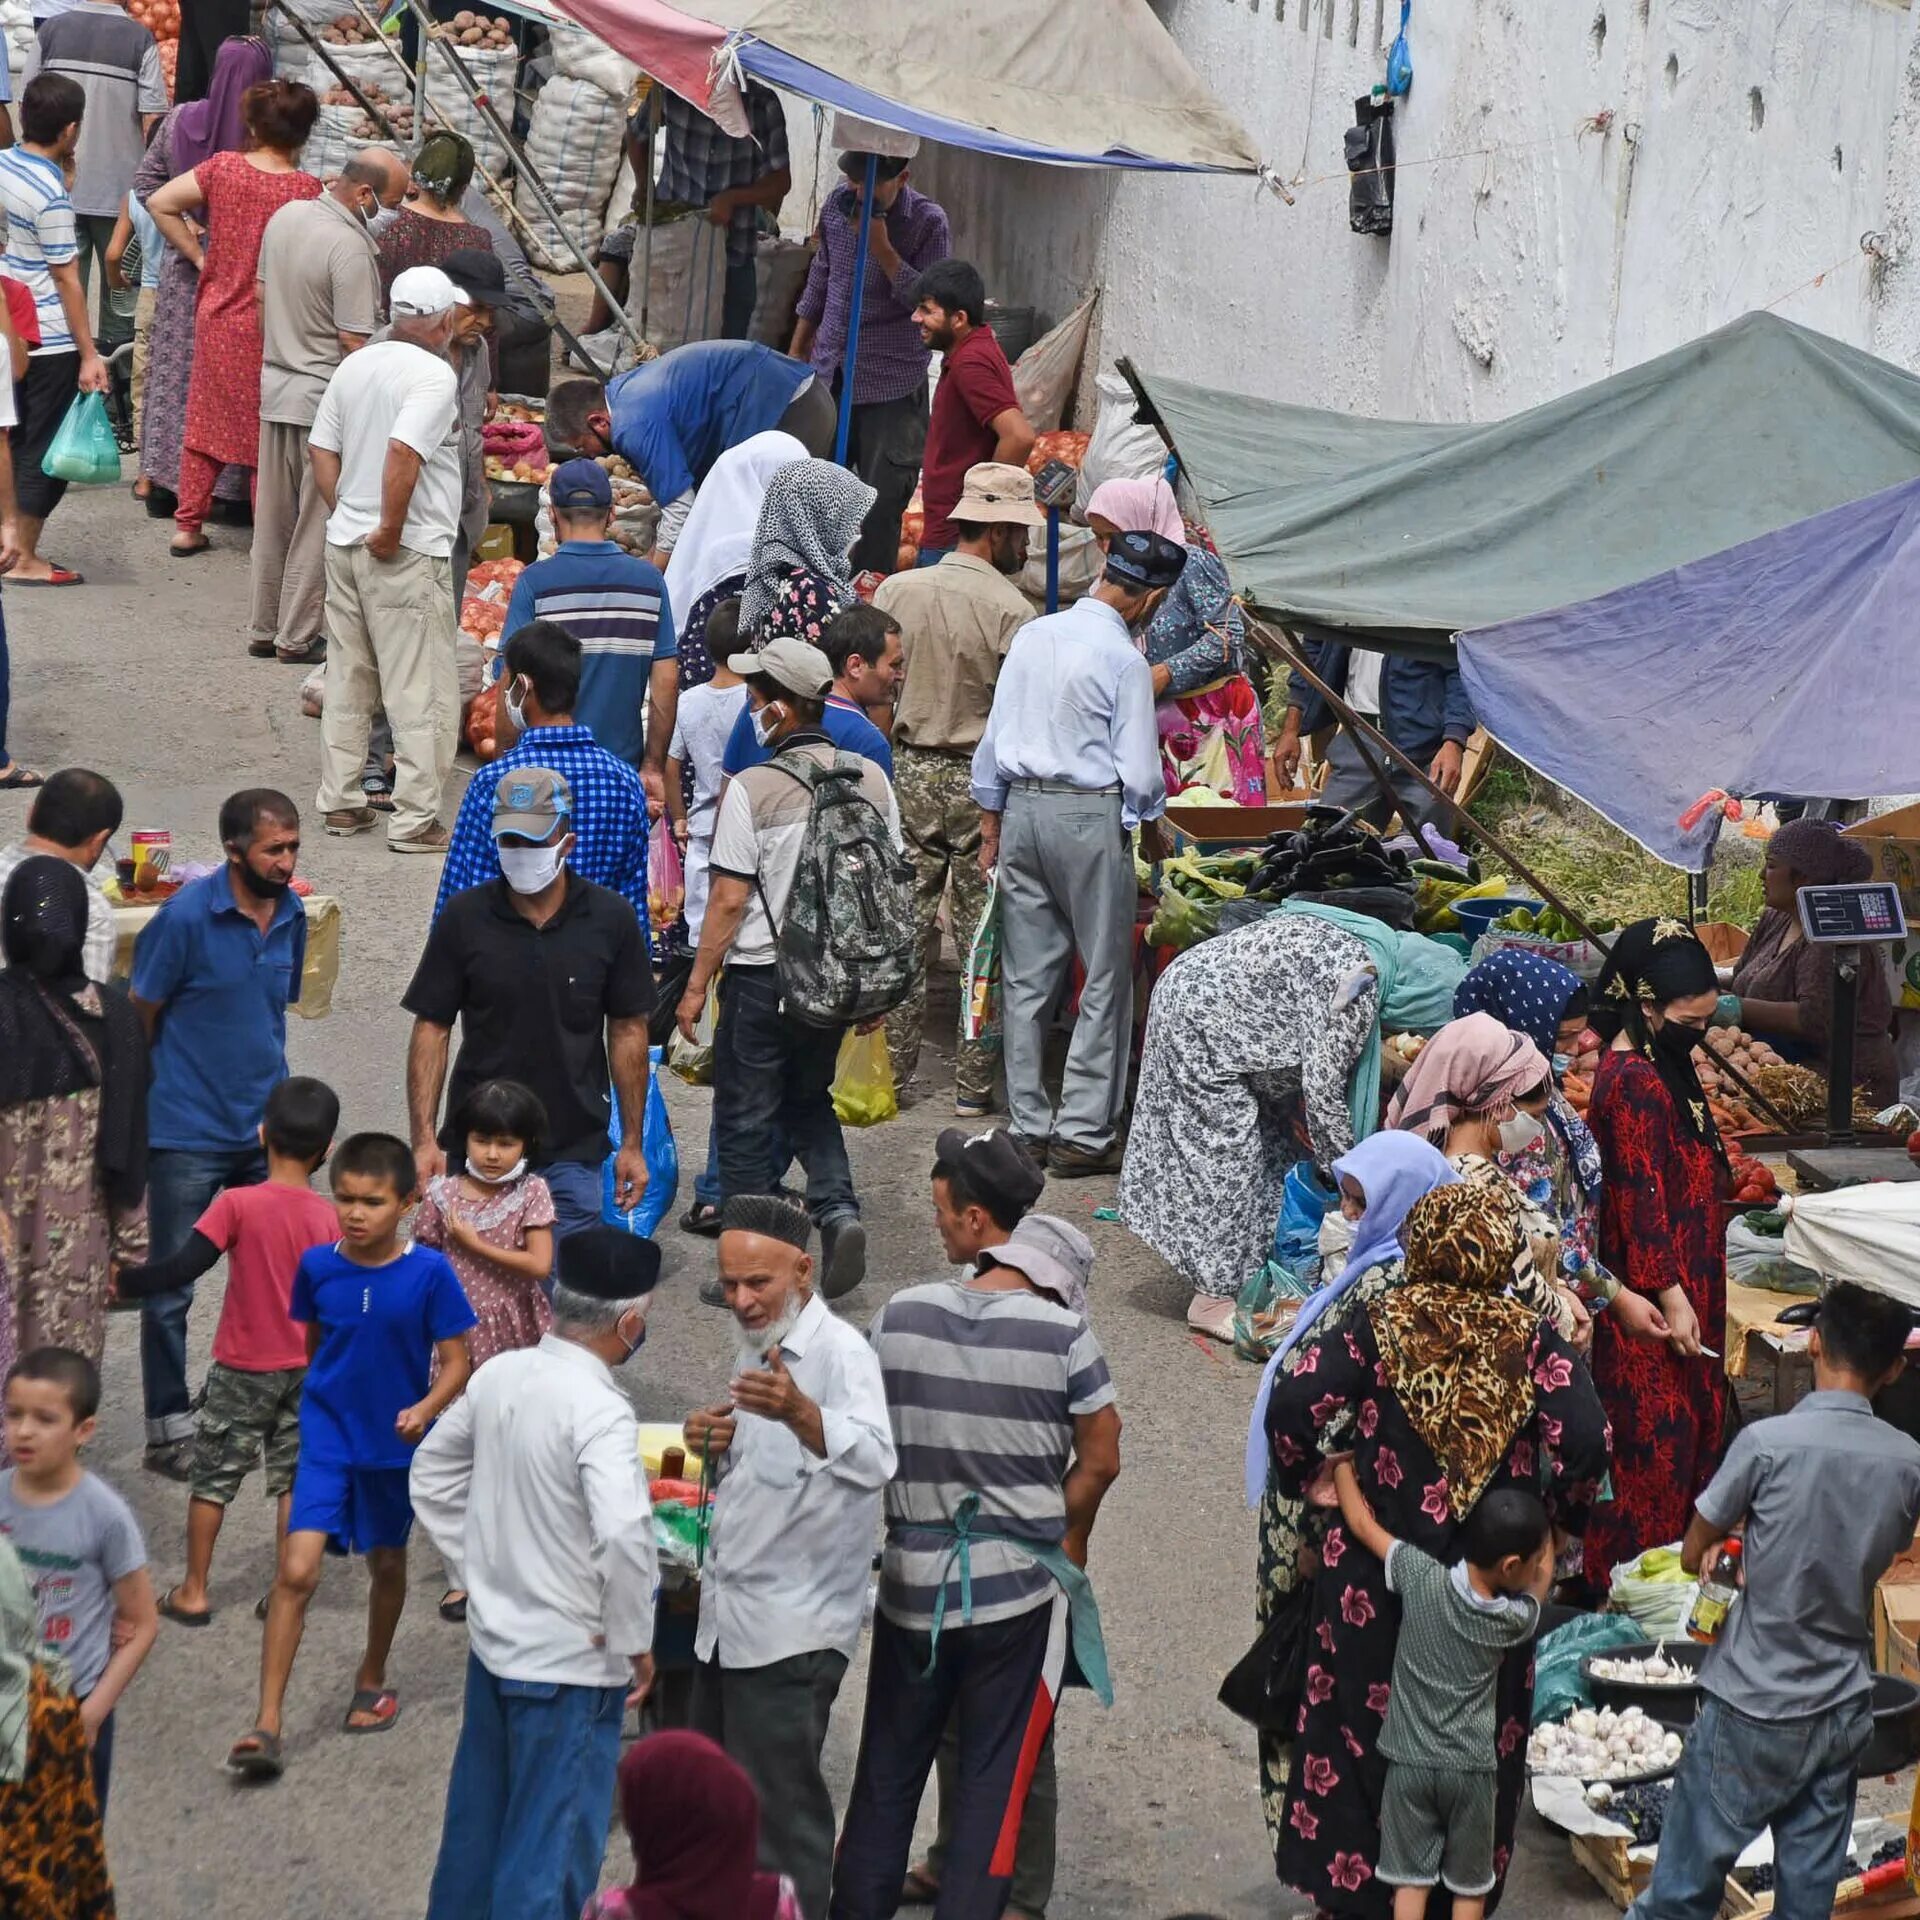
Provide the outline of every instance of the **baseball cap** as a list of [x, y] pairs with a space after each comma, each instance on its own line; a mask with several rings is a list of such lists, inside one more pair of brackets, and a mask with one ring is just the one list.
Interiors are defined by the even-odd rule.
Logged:
[[959, 502], [949, 513], [950, 520], [976, 524], [1007, 523], [1037, 527], [1045, 525], [1045, 515], [1037, 505], [1033, 477], [1025, 468], [992, 462], [973, 465], [966, 472]]
[[458, 305], [470, 305], [469, 298], [444, 271], [437, 267], [423, 266], [407, 269], [395, 277], [389, 293], [389, 311], [394, 316], [434, 317]]
[[960, 1127], [942, 1129], [935, 1141], [937, 1162], [964, 1166], [971, 1181], [1021, 1212], [1037, 1201], [1045, 1185], [1045, 1174], [1038, 1162], [1005, 1128], [994, 1128], [970, 1134]]
[[606, 472], [594, 459], [574, 458], [563, 462], [550, 476], [548, 489], [551, 506], [556, 509], [608, 509], [612, 503], [611, 482]]
[[495, 786], [491, 831], [496, 839], [507, 833], [542, 843], [553, 837], [556, 824], [571, 821], [572, 803], [570, 783], [561, 773], [539, 766], [515, 766], [502, 775]]
[[833, 680], [832, 664], [821, 650], [795, 638], [782, 636], [767, 643], [761, 650], [729, 656], [727, 663], [730, 670], [743, 676], [764, 676], [790, 692], [807, 699], [824, 699], [831, 689]]
[[504, 267], [497, 255], [490, 251], [476, 248], [456, 250], [445, 257], [441, 264], [443, 270], [457, 288], [469, 296], [469, 303], [491, 308], [505, 304], [510, 299]]
[[1087, 1237], [1068, 1221], [1048, 1214], [1028, 1213], [1018, 1222], [1004, 1244], [982, 1250], [981, 1261], [1015, 1268], [1037, 1287], [1058, 1299], [1073, 1312], [1085, 1314], [1087, 1283], [1090, 1277], [1095, 1251]]
[[847, 178], [856, 182], [864, 180], [867, 164], [870, 157], [875, 160], [875, 174], [878, 182], [890, 181], [906, 170], [910, 163], [909, 158], [879, 154], [870, 155], [867, 151], [850, 150], [840, 153], [838, 160], [838, 170]]
[[1187, 561], [1186, 548], [1158, 533], [1131, 530], [1115, 534], [1109, 544], [1104, 577], [1120, 586], [1148, 590], [1171, 586], [1179, 577]]

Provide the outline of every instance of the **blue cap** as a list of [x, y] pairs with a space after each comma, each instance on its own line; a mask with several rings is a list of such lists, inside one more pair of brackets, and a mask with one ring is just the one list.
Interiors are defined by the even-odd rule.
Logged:
[[549, 481], [549, 497], [552, 507], [558, 510], [609, 509], [613, 498], [610, 480], [606, 472], [591, 458], [575, 458], [563, 462], [551, 475]]

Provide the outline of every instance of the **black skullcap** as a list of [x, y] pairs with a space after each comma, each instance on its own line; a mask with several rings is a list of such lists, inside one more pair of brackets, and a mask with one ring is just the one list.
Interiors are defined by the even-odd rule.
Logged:
[[720, 1219], [721, 1232], [734, 1231], [750, 1233], [784, 1242], [804, 1252], [808, 1246], [811, 1223], [806, 1208], [781, 1196], [772, 1194], [735, 1195], [724, 1202]]
[[557, 1285], [571, 1292], [598, 1301], [624, 1301], [649, 1294], [659, 1278], [661, 1259], [659, 1247], [650, 1239], [603, 1223], [566, 1236], [558, 1242]]
[[1132, 590], [1148, 590], [1169, 587], [1177, 581], [1187, 562], [1187, 548], [1160, 534], [1148, 531], [1131, 530], [1116, 533], [1109, 542], [1104, 578]]
[[972, 1134], [958, 1127], [944, 1129], [936, 1138], [936, 1172], [942, 1164], [960, 1167], [974, 1187], [1010, 1204], [1010, 1211], [1024, 1213], [1039, 1197], [1045, 1185], [1045, 1173], [1033, 1156], [1004, 1128], [995, 1128]]

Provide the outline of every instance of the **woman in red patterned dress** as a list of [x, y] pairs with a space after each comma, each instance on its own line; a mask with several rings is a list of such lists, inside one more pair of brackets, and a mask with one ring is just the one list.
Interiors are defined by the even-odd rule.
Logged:
[[[257, 467], [262, 336], [255, 287], [262, 235], [271, 216], [289, 202], [319, 197], [322, 183], [298, 168], [298, 157], [317, 117], [317, 96], [304, 84], [275, 78], [248, 88], [241, 104], [250, 144], [243, 153], [221, 152], [164, 185], [147, 200], [148, 211], [173, 246], [200, 269], [193, 370], [189, 387], [172, 553], [180, 557], [204, 552], [210, 544], [201, 528], [222, 466]], [[204, 247], [182, 215], [198, 210], [207, 229]]]
[[1585, 1536], [1586, 1579], [1603, 1586], [1610, 1567], [1683, 1537], [1697, 1495], [1707, 1484], [1719, 1459], [1726, 1391], [1723, 1363], [1702, 1350], [1724, 1353], [1726, 1278], [1720, 1207], [1727, 1172], [1725, 1152], [1695, 1072], [1693, 1053], [1714, 1010], [1718, 988], [1709, 952], [1682, 922], [1649, 918], [1620, 932], [1598, 986], [1593, 1024], [1611, 1043], [1598, 1068], [1587, 1121], [1601, 1148], [1604, 1174], [1599, 1241], [1601, 1260], [1628, 1287], [1658, 1306], [1670, 1330], [1665, 1341], [1622, 1336], [1611, 1315], [1597, 1317], [1591, 1368], [1614, 1431], [1613, 1502], [1596, 1507]]

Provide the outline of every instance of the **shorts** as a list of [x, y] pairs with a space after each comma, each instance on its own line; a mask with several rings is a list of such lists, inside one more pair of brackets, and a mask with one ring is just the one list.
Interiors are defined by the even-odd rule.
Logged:
[[1494, 1852], [1496, 1776], [1493, 1771], [1424, 1768], [1390, 1761], [1381, 1810], [1381, 1846], [1376, 1878], [1391, 1886], [1432, 1887], [1438, 1880], [1454, 1895], [1473, 1898], [1491, 1891], [1495, 1883]]
[[326, 1534], [328, 1551], [340, 1555], [406, 1547], [412, 1523], [408, 1468], [360, 1468], [302, 1459], [296, 1476], [288, 1524], [289, 1533], [306, 1531]]
[[265, 1457], [267, 1496], [277, 1498], [292, 1488], [299, 1451], [299, 1409], [306, 1371], [305, 1367], [261, 1372], [243, 1371], [215, 1361], [208, 1370], [196, 1424], [189, 1485], [192, 1497], [225, 1507], [237, 1496], [242, 1480]]

